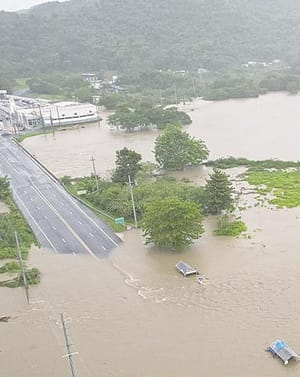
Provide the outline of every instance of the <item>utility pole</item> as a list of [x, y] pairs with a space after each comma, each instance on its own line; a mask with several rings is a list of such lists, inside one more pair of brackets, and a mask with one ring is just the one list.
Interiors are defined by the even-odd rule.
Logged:
[[130, 191], [131, 196], [132, 206], [134, 218], [135, 228], [137, 228], [137, 220], [135, 204], [134, 199], [132, 185], [132, 183], [130, 175], [128, 175], [128, 179]]
[[194, 78], [192, 78], [193, 90], [194, 97], [196, 97], [195, 81]]
[[61, 124], [60, 117], [59, 113], [58, 106], [56, 106], [56, 110], [58, 119], [58, 125], [60, 129]]
[[51, 109], [49, 109], [50, 113], [50, 122], [52, 130], [52, 135], [55, 136], [54, 127], [52, 115], [52, 113]]
[[177, 106], [178, 101], [177, 90], [176, 82], [175, 84], [175, 103]]
[[93, 156], [92, 155], [92, 160], [91, 158], [93, 168], [93, 172], [96, 182], [97, 193], [98, 191], [99, 193], [99, 186], [98, 177], [96, 171], [95, 160]]
[[63, 313], [60, 314], [63, 329], [66, 346], [67, 350], [67, 355], [66, 353], [65, 357], [68, 357], [71, 373], [72, 377], [76, 377], [76, 375], [75, 371], [72, 357], [76, 354], [78, 353], [72, 353], [71, 350], [71, 345], [69, 341], [68, 335], [66, 327]]
[[54, 127], [53, 121], [51, 108], [49, 109], [50, 113], [50, 121], [52, 129], [52, 133], [54, 137], [55, 136]]
[[39, 111], [41, 122], [42, 120], [42, 125], [44, 132], [45, 130], [45, 126], [44, 117], [43, 117], [40, 104], [38, 104]]
[[20, 267], [23, 279], [24, 286], [25, 290], [26, 299], [28, 304], [30, 303], [29, 293], [29, 289], [27, 280], [26, 275], [24, 268], [24, 266], [22, 256], [20, 249], [18, 237], [16, 230], [15, 233], [15, 238], [18, 252], [19, 260]]

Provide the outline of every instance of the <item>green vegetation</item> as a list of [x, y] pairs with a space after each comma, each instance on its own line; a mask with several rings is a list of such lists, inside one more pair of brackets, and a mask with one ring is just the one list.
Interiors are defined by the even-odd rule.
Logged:
[[[42, 135], [49, 134], [53, 133], [53, 129], [45, 128], [43, 129], [41, 131], [41, 129], [34, 131], [27, 132], [17, 136], [16, 139], [17, 141], [21, 143], [23, 141], [27, 138], [30, 137]], [[59, 128], [55, 128], [55, 131], [59, 131]]]
[[158, 136], [155, 142], [155, 147], [154, 151], [156, 160], [160, 168], [167, 170], [180, 170], [189, 165], [198, 165], [207, 158], [209, 152], [205, 144], [202, 140], [197, 140], [189, 135], [187, 132], [183, 132], [178, 126], [168, 126], [160, 136]]
[[175, 197], [164, 198], [153, 201], [147, 205], [142, 225], [146, 242], [146, 244], [153, 243], [160, 248], [165, 248], [178, 249], [189, 246], [194, 240], [199, 238], [204, 231], [202, 224], [203, 219], [200, 209], [196, 204], [186, 201], [182, 201]]
[[[231, 210], [234, 204], [231, 196], [232, 192], [232, 187], [226, 174], [218, 170], [214, 170], [205, 187], [192, 186], [186, 182], [177, 182], [175, 178], [169, 177], [154, 177], [155, 164], [149, 163], [141, 163], [141, 156], [134, 151], [124, 148], [117, 152], [116, 169], [112, 174], [112, 180], [106, 180], [95, 176], [72, 180], [70, 177], [63, 177], [62, 181], [73, 195], [80, 195], [80, 199], [91, 206], [95, 210], [112, 219], [124, 216], [126, 223], [132, 223], [133, 219], [131, 196], [127, 182], [128, 174], [132, 174], [135, 183], [132, 188], [134, 193], [136, 212], [139, 224], [143, 230], [147, 243], [153, 243], [158, 247], [175, 249], [187, 246], [203, 234], [202, 219], [203, 221], [202, 207], [207, 214], [218, 214], [224, 210]], [[175, 139], [179, 139], [183, 133], [178, 126], [173, 126], [164, 131], [174, 130], [179, 133]], [[196, 141], [184, 135], [185, 143], [190, 142], [194, 145]], [[173, 144], [173, 138], [168, 143]]]
[[130, 150], [125, 147], [121, 150], [116, 152], [116, 168], [112, 176], [112, 182], [116, 183], [125, 184], [129, 182], [129, 176], [132, 183], [135, 181], [137, 173], [142, 169], [141, 164], [142, 156], [138, 153], [132, 150]]
[[300, 168], [300, 161], [285, 161], [273, 159], [263, 160], [250, 160], [243, 158], [227, 157], [229, 158], [220, 158], [216, 160], [212, 160], [205, 163], [206, 166], [210, 166], [221, 169], [225, 169], [243, 166], [251, 168], [252, 170], [271, 169], [279, 169], [296, 168]]
[[11, 261], [4, 264], [4, 265], [0, 267], [0, 273], [15, 273], [20, 271], [20, 267], [18, 262], [14, 261]]
[[269, 203], [275, 205], [279, 208], [287, 207], [290, 208], [296, 207], [300, 205], [300, 170], [290, 171], [271, 171], [265, 170], [257, 171], [249, 170], [246, 174], [246, 178], [250, 184], [257, 186], [259, 187], [257, 189], [260, 194], [264, 194], [271, 193], [275, 198], [269, 200]]
[[247, 227], [244, 222], [241, 221], [231, 217], [230, 215], [226, 214], [227, 215], [223, 215], [218, 218], [218, 227], [214, 232], [215, 235], [220, 236], [226, 236], [237, 237], [242, 233], [246, 231], [247, 231]]
[[242, 166], [248, 168], [244, 176], [247, 181], [251, 184], [257, 186], [258, 193], [262, 195], [271, 194], [276, 198], [269, 199], [269, 203], [275, 205], [279, 208], [287, 207], [290, 208], [295, 207], [300, 205], [300, 161], [284, 161], [272, 159], [266, 160], [249, 160], [245, 158], [239, 158], [230, 157], [226, 158], [222, 158], [212, 161], [207, 162], [206, 165], [216, 168], [224, 169]]
[[[24, 286], [24, 282], [23, 277], [21, 273], [17, 273], [19, 274], [15, 277], [11, 279], [5, 281], [1, 281], [0, 283], [0, 287], [14, 288], [22, 286]], [[33, 269], [29, 269], [25, 272], [27, 283], [30, 285], [35, 285], [39, 284], [40, 280], [40, 271], [36, 268], [31, 268]]]
[[[0, 214], [0, 259], [17, 259], [17, 248], [15, 236], [15, 231], [17, 230], [20, 243], [21, 252], [24, 259], [28, 258], [28, 252], [32, 244], [37, 243], [29, 227], [13, 201], [10, 189], [9, 181], [5, 176], [4, 178], [0, 177], [0, 200], [7, 205], [9, 211], [8, 213]], [[13, 287], [23, 285], [22, 278], [20, 277], [19, 264], [14, 260], [6, 262], [3, 266], [0, 266], [0, 273], [9, 273], [18, 274], [17, 276], [4, 282], [0, 282], [0, 286]], [[39, 280], [40, 274], [37, 269], [34, 268], [26, 271], [28, 275], [29, 284], [37, 284]]]
[[[129, 188], [119, 183], [115, 183], [98, 177], [99, 192], [97, 192], [95, 178], [93, 177], [86, 177], [67, 182], [67, 187], [75, 196], [79, 190], [86, 193], [80, 195], [80, 199], [86, 202], [98, 210], [105, 213], [110, 218], [125, 217], [126, 222], [132, 223], [132, 206]], [[200, 207], [203, 190], [203, 188], [186, 185], [182, 183], [177, 183], [175, 179], [169, 178], [160, 178], [154, 179], [152, 175], [153, 169], [153, 165], [142, 164], [142, 170], [138, 173], [137, 178], [138, 185], [133, 187], [137, 214], [138, 219], [142, 219], [145, 213], [146, 206], [154, 200], [166, 198], [173, 196], [185, 201], [192, 201]], [[68, 180], [64, 179], [65, 183]]]
[[108, 121], [110, 125], [115, 127], [124, 129], [128, 131], [131, 131], [135, 129], [145, 129], [156, 126], [159, 129], [163, 129], [173, 124], [184, 125], [190, 124], [191, 122], [190, 116], [181, 111], [178, 111], [176, 107], [166, 108], [165, 109], [160, 106], [149, 106], [149, 104], [143, 104], [143, 106], [137, 106], [133, 109], [125, 105], [117, 109], [114, 114], [110, 115]]
[[[12, 13], [0, 12], [1, 53], [0, 62], [1, 69], [0, 86], [9, 90], [18, 89], [28, 84], [33, 92], [42, 95], [59, 96], [63, 98], [78, 98], [83, 101], [89, 100], [94, 92], [81, 80], [79, 73], [87, 71], [95, 72], [100, 78], [109, 78], [116, 73], [128, 90], [125, 101], [130, 106], [128, 99], [133, 94], [151, 99], [154, 104], [175, 103], [199, 96], [209, 99], [219, 100], [230, 98], [252, 97], [270, 90], [286, 90], [295, 94], [299, 89], [300, 49], [299, 45], [300, 29], [296, 27], [300, 12], [300, 4], [289, 1], [275, 0], [246, 2], [242, 0], [226, 1], [212, 0], [208, 3], [197, 0], [188, 0], [182, 3], [176, 0], [160, 3], [155, 0], [141, 0], [137, 3], [131, 0], [73, 0], [69, 2], [52, 2], [38, 6], [27, 12]], [[112, 103], [126, 95], [108, 96], [100, 100], [110, 108], [117, 108]], [[253, 60], [261, 64], [242, 65]], [[278, 30], [282, 31], [278, 39]]]
[[82, 102], [92, 102], [92, 96], [95, 94], [95, 90], [90, 87], [88, 82], [82, 78], [79, 74], [55, 74], [44, 74], [31, 78], [26, 81], [26, 86], [29, 87], [30, 91], [38, 96], [51, 100], [55, 100], [74, 99], [78, 100]]
[[10, 196], [3, 201], [8, 205], [10, 211], [6, 214], [0, 215], [0, 259], [9, 258], [17, 258], [17, 252], [14, 231], [17, 230], [19, 235], [21, 248], [22, 253], [24, 258], [27, 258], [29, 248], [36, 242], [31, 230], [15, 205], [12, 200]]
[[220, 213], [225, 210], [231, 210], [233, 207], [233, 201], [232, 196], [233, 192], [233, 188], [230, 181], [228, 176], [225, 173], [218, 169], [214, 168], [212, 173], [206, 181], [205, 192], [205, 202], [204, 211], [209, 214], [215, 215]]
[[[186, 69], [196, 71], [200, 66], [215, 71], [239, 66], [249, 60], [268, 61], [278, 58], [295, 67], [299, 65], [299, 31], [297, 27], [300, 10], [300, 5], [296, 2], [278, 0], [266, 1], [254, 0], [246, 3], [242, 0], [226, 1], [212, 0], [208, 3], [196, 0], [159, 2], [155, 0], [135, 2], [131, 0], [118, 1], [114, 0], [77, 0], [63, 3], [54, 2], [35, 7], [31, 11], [22, 13], [10, 13], [0, 12], [1, 56], [0, 63], [4, 76], [23, 77], [33, 76], [37, 73], [94, 71], [101, 72], [114, 71], [123, 72], [132, 77], [155, 70], [165, 69], [180, 70]], [[278, 39], [278, 30], [282, 31]]]
[[232, 98], [243, 98], [258, 97], [259, 93], [259, 89], [253, 80], [246, 78], [246, 73], [242, 74], [237, 77], [226, 76], [219, 78], [208, 84], [204, 93], [203, 98], [206, 100], [224, 100]]

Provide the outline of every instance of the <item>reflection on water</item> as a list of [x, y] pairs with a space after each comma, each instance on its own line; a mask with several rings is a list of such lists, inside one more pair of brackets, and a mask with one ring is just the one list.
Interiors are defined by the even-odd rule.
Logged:
[[[0, 363], [9, 377], [47, 377], [68, 375], [68, 364], [61, 356], [66, 353], [59, 318], [60, 311], [71, 319], [68, 325], [74, 350], [79, 352], [74, 361], [83, 376], [145, 377], [161, 376], [176, 377], [201, 375], [209, 377], [296, 376], [300, 374], [300, 365], [292, 363], [285, 368], [264, 351], [265, 347], [278, 337], [284, 338], [295, 350], [300, 352], [300, 332], [298, 324], [300, 305], [298, 298], [300, 290], [300, 254], [298, 248], [300, 241], [300, 208], [289, 210], [255, 207], [255, 198], [244, 183], [237, 182], [236, 187], [242, 192], [240, 201], [248, 209], [242, 212], [242, 217], [248, 226], [247, 237], [236, 239], [213, 236], [216, 219], [205, 219], [205, 235], [187, 250], [179, 252], [163, 251], [145, 246], [139, 230], [126, 231], [124, 244], [107, 259], [95, 261], [87, 256], [52, 255], [45, 251], [34, 251], [30, 262], [41, 269], [43, 278], [39, 286], [31, 289], [32, 305], [27, 308], [22, 290], [0, 290], [1, 313], [9, 314], [14, 318], [7, 324], [0, 324]], [[260, 138], [249, 138], [245, 131], [245, 120], [262, 137], [263, 131], [254, 127], [266, 127], [271, 138], [279, 132], [282, 110], [289, 121], [281, 130], [282, 135], [288, 127], [295, 127], [299, 98], [277, 94], [263, 97], [258, 100], [232, 101], [224, 103], [202, 103], [191, 113], [198, 121], [189, 128], [192, 133], [200, 132], [214, 154], [238, 154], [261, 158], [269, 156], [277, 149], [279, 158], [296, 158], [298, 151], [289, 140], [262, 144]], [[67, 174], [76, 176], [90, 173], [90, 155], [96, 156], [99, 171], [103, 172], [113, 167], [115, 150], [127, 146], [144, 153], [150, 159], [155, 133], [139, 135], [121, 135], [113, 133], [103, 126], [91, 127], [62, 133], [53, 140], [51, 136], [28, 139], [25, 144], [59, 175]], [[181, 259], [196, 267], [207, 278], [201, 286], [194, 275], [186, 279], [176, 271], [175, 264]], [[198, 185], [203, 182], [210, 170], [197, 168], [178, 173], [179, 178], [187, 177]], [[229, 124], [236, 128], [229, 140]], [[217, 124], [219, 138], [213, 138]], [[295, 128], [293, 135], [294, 141], [299, 131]], [[250, 142], [255, 139], [257, 143], [255, 149]], [[264, 123], [256, 123], [254, 119], [262, 119]], [[239, 127], [243, 127], [244, 134], [242, 138]]]

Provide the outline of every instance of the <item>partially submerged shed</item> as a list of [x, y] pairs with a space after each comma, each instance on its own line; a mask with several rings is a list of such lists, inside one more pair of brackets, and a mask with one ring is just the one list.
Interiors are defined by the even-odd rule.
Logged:
[[198, 274], [198, 272], [196, 268], [192, 267], [188, 264], [182, 261], [180, 261], [176, 264], [176, 268], [185, 276], [193, 275], [194, 274]]
[[267, 350], [273, 354], [274, 355], [278, 357], [283, 361], [284, 365], [288, 365], [289, 360], [293, 359], [293, 358], [299, 361], [300, 359], [299, 355], [288, 346], [283, 340], [278, 340], [278, 339], [272, 343], [268, 348]]

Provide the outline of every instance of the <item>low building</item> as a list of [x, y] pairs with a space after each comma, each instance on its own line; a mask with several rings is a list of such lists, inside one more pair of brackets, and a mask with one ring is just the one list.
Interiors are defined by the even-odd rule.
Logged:
[[0, 90], [0, 100], [4, 100], [6, 98], [7, 92], [6, 90]]
[[94, 73], [82, 73], [82, 78], [87, 81], [92, 82], [96, 81], [98, 80], [96, 74]]
[[44, 126], [48, 127], [53, 126], [62, 126], [93, 122], [101, 121], [101, 116], [99, 115], [97, 107], [94, 105], [86, 103], [83, 104], [75, 102], [59, 102], [61, 103], [50, 104], [33, 108], [21, 109], [16, 109], [19, 116], [19, 120], [26, 128], [30, 128]]

